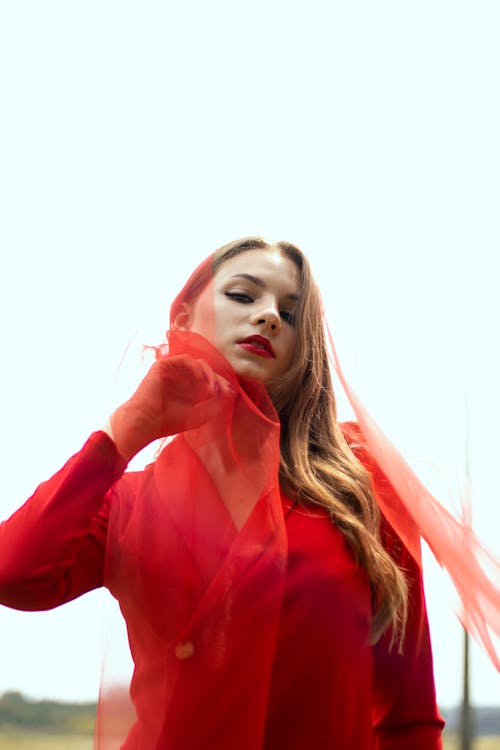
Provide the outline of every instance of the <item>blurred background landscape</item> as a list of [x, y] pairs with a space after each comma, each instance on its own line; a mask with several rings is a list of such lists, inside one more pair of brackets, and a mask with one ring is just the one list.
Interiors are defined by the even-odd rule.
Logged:
[[[96, 703], [68, 703], [47, 700], [35, 701], [29, 700], [19, 692], [6, 692], [0, 698], [0, 750], [92, 750], [92, 737], [96, 707]], [[473, 733], [472, 750], [500, 750], [500, 709], [488, 707], [476, 707], [473, 711]], [[447, 725], [444, 736], [445, 742], [445, 750], [458, 750], [462, 747], [460, 736], [460, 710], [456, 708], [442, 710]]]

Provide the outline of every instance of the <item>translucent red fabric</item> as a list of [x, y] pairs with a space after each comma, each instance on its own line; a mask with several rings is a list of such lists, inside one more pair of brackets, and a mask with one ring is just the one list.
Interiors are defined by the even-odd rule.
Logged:
[[490, 635], [500, 638], [500, 562], [486, 550], [465, 520], [457, 519], [430, 493], [376, 423], [348, 382], [341, 367], [330, 331], [328, 332], [334, 367], [355, 414], [366, 445], [378, 468], [385, 476], [397, 493], [378, 491], [378, 498], [382, 511], [415, 559], [421, 564], [420, 536], [426, 541], [440, 566], [447, 571], [460, 598], [461, 606], [457, 613], [462, 621], [464, 626], [485, 650], [498, 671], [500, 671], [500, 658]]
[[[151, 471], [144, 474], [145, 491], [131, 493], [130, 506], [124, 497], [127, 475], [121, 480], [119, 502], [111, 489], [105, 584], [118, 600], [127, 623], [132, 654], [139, 643], [141, 658], [137, 660], [131, 688], [132, 699], [140, 701], [141, 713], [124, 747], [131, 748], [181, 747], [186, 726], [195, 720], [198, 731], [191, 736], [192, 748], [210, 747], [210, 738], [220, 736], [216, 724], [225, 721], [225, 735], [241, 749], [261, 747], [271, 667], [285, 578], [287, 544], [278, 481], [279, 449], [279, 422], [264, 386], [238, 378], [223, 357], [203, 338], [194, 334], [177, 331], [169, 333], [169, 357], [182, 353], [204, 361], [233, 385], [234, 397], [221, 399], [219, 418], [175, 438], [161, 452]], [[103, 687], [98, 734], [98, 748], [112, 747], [118, 728], [128, 729], [126, 701], [120, 703], [117, 686]], [[232, 511], [246, 507], [250, 516], [240, 531], [232, 520]], [[244, 679], [235, 679], [232, 664], [244, 670]], [[228, 703], [227, 679], [233, 677], [230, 695], [234, 710]], [[176, 570], [175, 580], [168, 580], [168, 570]], [[223, 710], [217, 705], [218, 697], [226, 703]], [[158, 594], [167, 585], [164, 600]]]

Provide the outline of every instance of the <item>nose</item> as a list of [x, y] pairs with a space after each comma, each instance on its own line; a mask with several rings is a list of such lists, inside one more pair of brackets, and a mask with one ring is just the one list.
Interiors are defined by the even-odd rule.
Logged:
[[281, 328], [281, 323], [282, 323], [280, 315], [275, 303], [272, 301], [268, 301], [253, 312], [252, 319], [252, 324], [262, 326], [265, 330], [270, 330], [277, 333]]

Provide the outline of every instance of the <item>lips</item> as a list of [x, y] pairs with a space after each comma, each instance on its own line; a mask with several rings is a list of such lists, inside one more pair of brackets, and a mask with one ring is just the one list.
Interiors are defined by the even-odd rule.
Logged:
[[261, 353], [265, 356], [266, 355], [275, 358], [275, 354], [273, 348], [269, 339], [259, 335], [253, 335], [237, 342], [241, 345], [248, 345], [244, 348], [254, 348], [256, 351], [256, 353]]

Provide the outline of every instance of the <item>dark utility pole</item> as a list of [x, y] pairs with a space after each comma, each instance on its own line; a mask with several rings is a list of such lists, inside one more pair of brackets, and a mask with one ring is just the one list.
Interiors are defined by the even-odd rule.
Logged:
[[472, 711], [470, 701], [469, 656], [469, 633], [464, 629], [463, 646], [463, 677], [461, 715], [461, 750], [472, 750]]
[[[462, 693], [461, 716], [461, 750], [472, 750], [472, 710], [470, 702], [470, 640], [469, 633], [464, 628], [463, 645], [463, 676]], [[465, 402], [465, 454], [466, 486], [464, 516], [464, 522], [468, 523], [472, 522], [470, 517], [471, 511], [470, 505], [471, 499], [470, 444], [470, 423], [469, 400], [467, 392]]]

